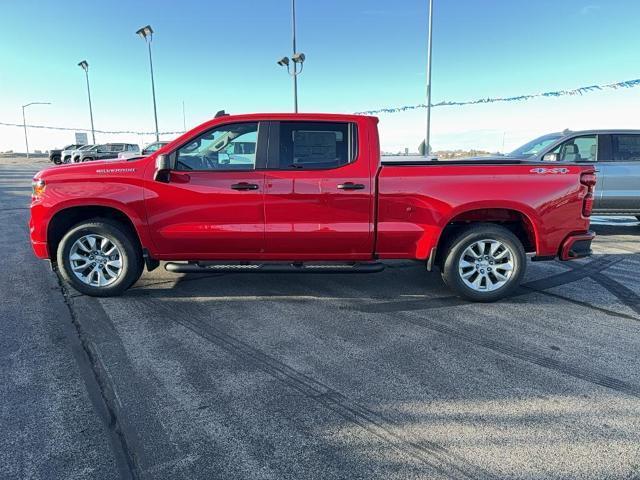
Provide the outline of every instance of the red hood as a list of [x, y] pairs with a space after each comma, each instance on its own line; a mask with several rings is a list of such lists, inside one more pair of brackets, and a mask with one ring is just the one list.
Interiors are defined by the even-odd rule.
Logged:
[[136, 167], [133, 167], [134, 164], [131, 159], [127, 160], [108, 159], [106, 160], [97, 160], [89, 162], [54, 165], [44, 169], [35, 174], [34, 179], [49, 179], [61, 176], [84, 176], [82, 175], [92, 176], [103, 171], [116, 171], [119, 169], [126, 169], [139, 168], [139, 163], [135, 163]]

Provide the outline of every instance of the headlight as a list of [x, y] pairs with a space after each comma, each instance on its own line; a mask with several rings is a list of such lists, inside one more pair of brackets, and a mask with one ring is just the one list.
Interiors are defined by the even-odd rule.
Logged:
[[34, 179], [32, 182], [32, 199], [34, 200], [39, 199], [43, 196], [45, 191], [46, 185], [45, 181], [42, 179]]

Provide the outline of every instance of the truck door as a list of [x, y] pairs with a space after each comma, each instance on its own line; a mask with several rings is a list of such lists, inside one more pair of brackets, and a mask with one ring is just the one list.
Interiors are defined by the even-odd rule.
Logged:
[[600, 172], [598, 182], [602, 184], [602, 197], [600, 210], [609, 213], [632, 214], [637, 216], [640, 211], [640, 135], [628, 133], [606, 135], [609, 145], [608, 154], [598, 166]]
[[267, 257], [272, 259], [327, 260], [351, 259], [356, 260], [370, 258], [373, 250], [373, 174], [370, 170], [369, 152], [366, 148], [366, 139], [360, 137], [356, 123], [321, 121], [275, 121], [270, 123], [268, 155], [265, 176], [265, 240]]
[[594, 165], [598, 171], [597, 176], [597, 183], [594, 195], [594, 210], [599, 210], [602, 208], [603, 188], [604, 183], [603, 180], [607, 170], [603, 168], [603, 157], [606, 157], [606, 140], [606, 136], [591, 134], [589, 135], [581, 135], [570, 138], [549, 152], [556, 155], [557, 161], [562, 162], [583, 163]]
[[[219, 125], [171, 152], [176, 155], [176, 169], [170, 173], [168, 183], [149, 181], [145, 200], [150, 234], [159, 253], [174, 259], [255, 259], [260, 257], [264, 249], [264, 169], [266, 154], [261, 145], [266, 146], [267, 131], [257, 121]], [[234, 155], [234, 142], [242, 142], [244, 155]]]

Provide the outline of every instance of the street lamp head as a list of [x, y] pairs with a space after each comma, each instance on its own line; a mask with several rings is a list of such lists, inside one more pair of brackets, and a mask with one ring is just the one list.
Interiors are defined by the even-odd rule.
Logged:
[[304, 62], [306, 57], [305, 56], [303, 53], [295, 53], [291, 58], [291, 60], [295, 63], [302, 63]]
[[88, 66], [89, 68], [88, 62], [85, 60], [82, 61], [77, 64], [86, 72], [88, 71]]
[[281, 66], [287, 66], [288, 68], [289, 63], [289, 59], [288, 57], [284, 57], [278, 61], [277, 64]]
[[142, 38], [146, 40], [147, 36], [151, 40], [152, 38], [153, 30], [150, 25], [148, 25], [143, 27], [136, 31], [136, 35], [137, 34]]

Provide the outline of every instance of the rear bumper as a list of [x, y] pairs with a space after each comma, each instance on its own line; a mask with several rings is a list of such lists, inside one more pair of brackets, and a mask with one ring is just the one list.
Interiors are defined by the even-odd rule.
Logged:
[[559, 257], [563, 261], [576, 259], [586, 257], [592, 255], [591, 244], [596, 235], [593, 231], [586, 232], [588, 233], [571, 235], [564, 241], [560, 250]]

